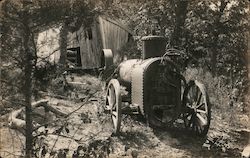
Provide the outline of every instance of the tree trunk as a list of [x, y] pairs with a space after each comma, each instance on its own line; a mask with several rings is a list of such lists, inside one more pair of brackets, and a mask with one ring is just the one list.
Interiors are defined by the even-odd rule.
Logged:
[[65, 68], [66, 64], [67, 56], [67, 39], [68, 29], [67, 24], [64, 24], [61, 29], [60, 32], [60, 56], [59, 62], [62, 68]]
[[219, 36], [218, 38], [219, 35], [218, 32], [215, 32], [214, 35], [213, 45], [211, 51], [212, 49], [211, 63], [211, 67], [212, 75], [215, 76], [216, 76], [217, 72], [216, 74], [217, 70], [216, 69], [217, 59], [217, 53], [218, 49], [217, 51], [218, 43], [217, 45], [218, 41]]
[[[248, 61], [247, 64], [248, 62], [247, 68], [248, 66], [248, 79], [250, 79], [250, 31], [248, 31], [247, 34], [248, 38], [247, 42], [248, 42], [247, 52], [246, 57]], [[250, 133], [249, 131], [248, 144], [244, 149], [242, 153], [242, 157], [250, 157]], [[246, 95], [245, 93], [245, 98], [246, 100], [244, 101], [248, 102], [250, 97], [249, 98], [250, 94], [250, 88], [248, 88]], [[248, 116], [250, 116], [250, 107], [249, 105], [245, 108], [247, 108], [246, 111], [248, 111]], [[250, 21], [250, 14], [248, 18]], [[248, 128], [250, 128], [249, 126]]]
[[186, 18], [188, 4], [188, 0], [178, 0], [175, 4], [174, 2], [175, 14], [175, 22], [174, 31], [172, 35], [171, 41], [171, 45], [178, 48], [179, 47], [181, 46], [181, 39], [183, 36], [183, 30]]
[[220, 7], [219, 5], [219, 10], [218, 14], [215, 18], [215, 25], [213, 31], [214, 29], [213, 35], [214, 37], [212, 49], [211, 66], [213, 76], [216, 76], [217, 72], [216, 66], [217, 64], [218, 45], [219, 35], [220, 35], [219, 32], [223, 32], [219, 30], [223, 29], [223, 24], [220, 22], [222, 17], [224, 13], [224, 11], [228, 3], [228, 1], [224, 0], [219, 1], [221, 2]]
[[24, 14], [24, 18], [23, 23], [24, 29], [24, 33], [23, 38], [24, 36], [23, 45], [23, 46], [25, 54], [25, 60], [26, 60], [24, 68], [25, 81], [24, 82], [23, 92], [25, 99], [25, 115], [26, 127], [25, 132], [26, 140], [25, 157], [27, 158], [31, 158], [32, 156], [32, 146], [33, 138], [32, 134], [33, 130], [32, 123], [32, 115], [31, 117], [32, 111], [31, 103], [32, 89], [32, 71], [33, 67], [32, 63], [33, 59], [33, 55], [30, 48], [29, 43], [29, 42], [31, 39], [31, 32], [28, 23], [28, 19], [25, 13]]

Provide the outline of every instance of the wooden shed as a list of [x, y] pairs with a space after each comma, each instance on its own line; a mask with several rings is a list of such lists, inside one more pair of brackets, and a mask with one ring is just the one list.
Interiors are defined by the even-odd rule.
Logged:
[[88, 69], [96, 68], [100, 67], [101, 63], [101, 53], [102, 49], [111, 49], [113, 53], [114, 57], [114, 63], [118, 63], [123, 59], [123, 54], [119, 51], [128, 41], [132, 39], [132, 35], [129, 29], [121, 23], [104, 16], [98, 16], [94, 21], [90, 28], [86, 29], [82, 27], [75, 32], [68, 34], [68, 48], [69, 52], [67, 57], [69, 61], [74, 62], [77, 68]]

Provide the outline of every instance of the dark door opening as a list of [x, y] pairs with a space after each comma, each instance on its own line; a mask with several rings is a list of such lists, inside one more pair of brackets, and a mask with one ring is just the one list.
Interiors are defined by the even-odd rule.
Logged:
[[81, 61], [80, 48], [81, 47], [77, 47], [75, 48], [71, 48], [67, 49], [67, 61], [70, 67], [74, 68], [75, 66], [75, 68], [78, 67], [82, 67]]

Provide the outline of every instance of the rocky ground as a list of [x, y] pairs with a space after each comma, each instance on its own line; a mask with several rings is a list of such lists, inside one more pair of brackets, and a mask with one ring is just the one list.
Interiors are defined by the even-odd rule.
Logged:
[[[240, 157], [243, 147], [247, 144], [248, 136], [248, 131], [246, 127], [249, 121], [248, 116], [243, 114], [237, 117], [240, 123], [233, 126], [230, 121], [224, 121], [235, 118], [226, 119], [213, 108], [211, 126], [207, 138], [203, 139], [195, 137], [186, 131], [184, 127], [180, 126], [167, 129], [155, 130], [150, 128], [143, 122], [135, 116], [131, 116], [123, 115], [121, 131], [119, 135], [112, 134], [112, 125], [110, 115], [104, 113], [102, 107], [104, 103], [104, 94], [101, 81], [97, 78], [89, 75], [68, 77], [67, 80], [73, 84], [78, 85], [65, 90], [57, 91], [57, 95], [54, 95], [55, 91], [50, 91], [45, 98], [49, 100], [48, 105], [67, 115], [67, 117], [61, 117], [50, 112], [46, 114], [49, 124], [38, 129], [34, 134], [36, 139], [35, 148], [38, 157], [81, 157], [135, 157], [166, 157], [170, 158], [187, 157]], [[23, 131], [10, 128], [8, 124], [9, 113], [1, 116], [0, 139], [0, 156], [4, 158], [7, 157], [18, 157], [23, 154], [24, 140]], [[37, 117], [35, 127], [37, 127], [45, 121], [38, 118]], [[38, 113], [46, 115], [43, 109], [36, 109]], [[61, 94], [66, 97], [60, 99]]]

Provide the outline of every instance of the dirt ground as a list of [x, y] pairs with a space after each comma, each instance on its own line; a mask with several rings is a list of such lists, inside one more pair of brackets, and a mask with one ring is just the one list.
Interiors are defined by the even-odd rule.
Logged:
[[[235, 125], [239, 128], [232, 128], [229, 122], [225, 122], [223, 117], [214, 110], [212, 110], [212, 117], [210, 129], [207, 138], [198, 138], [189, 133], [181, 125], [167, 129], [153, 130], [137, 117], [128, 115], [123, 115], [121, 130], [119, 135], [112, 134], [112, 125], [110, 115], [104, 113], [102, 108], [104, 103], [104, 92], [102, 88], [102, 84], [98, 78], [88, 75], [69, 77], [68, 80], [79, 85], [67, 92], [68, 99], [59, 99], [52, 95], [48, 97], [49, 101], [49, 105], [66, 114], [70, 114], [67, 119], [55, 116], [53, 113], [49, 113], [48, 116], [51, 123], [46, 127], [40, 128], [34, 135], [45, 133], [45, 136], [41, 135], [36, 141], [37, 157], [66, 157], [71, 157], [77, 154], [83, 157], [106, 157], [109, 155], [110, 158], [123, 157], [136, 157], [143, 158], [158, 157], [167, 158], [220, 157], [240, 157], [240, 154], [247, 142], [248, 138], [248, 131], [245, 125]], [[0, 154], [1, 158], [16, 157], [23, 154], [24, 144], [24, 138], [22, 131], [9, 128], [8, 123], [8, 114], [1, 116], [0, 137]], [[248, 124], [249, 120], [248, 116], [242, 114], [239, 118], [244, 124]], [[38, 110], [41, 114], [43, 112]]]

